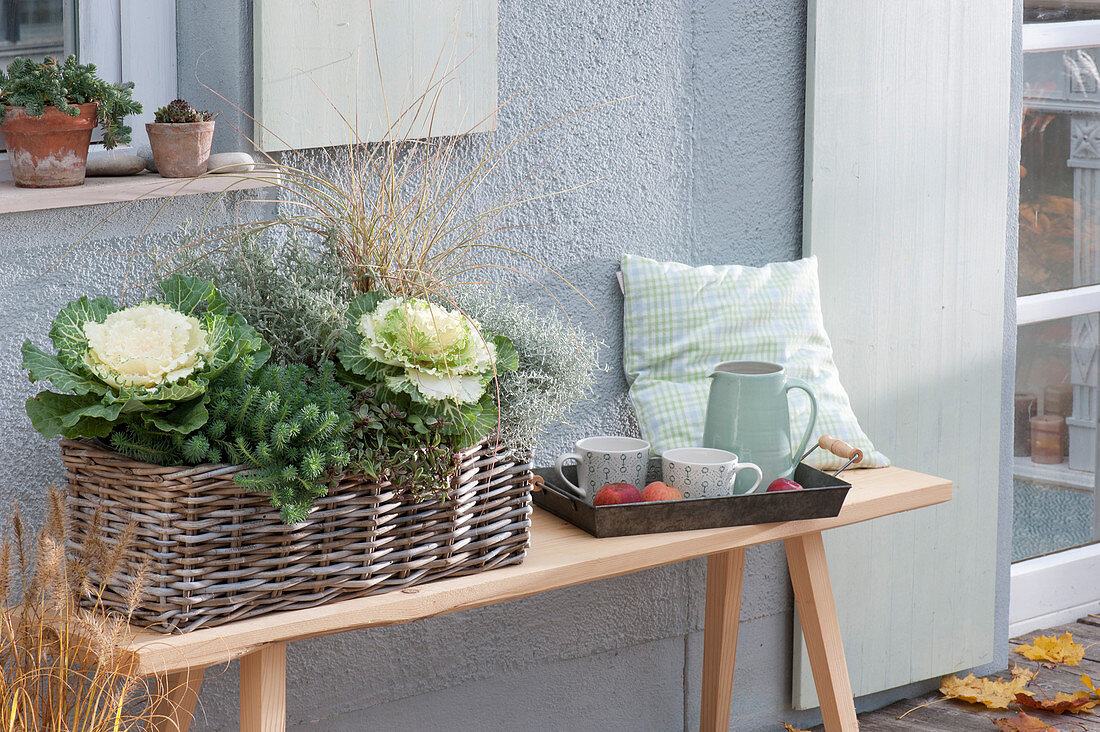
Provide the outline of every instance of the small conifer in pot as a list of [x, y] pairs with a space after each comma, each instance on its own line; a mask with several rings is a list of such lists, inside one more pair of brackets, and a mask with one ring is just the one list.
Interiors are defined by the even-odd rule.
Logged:
[[98, 78], [94, 64], [80, 64], [73, 55], [61, 63], [49, 57], [40, 63], [26, 58], [15, 58], [0, 75], [0, 130], [7, 145], [14, 183], [22, 187], [56, 187], [82, 185], [84, 181], [86, 162], [92, 131], [97, 125], [103, 130], [103, 144], [108, 149], [130, 141], [131, 128], [123, 123], [126, 116], [141, 113], [142, 105], [132, 99], [133, 83], [112, 84]]

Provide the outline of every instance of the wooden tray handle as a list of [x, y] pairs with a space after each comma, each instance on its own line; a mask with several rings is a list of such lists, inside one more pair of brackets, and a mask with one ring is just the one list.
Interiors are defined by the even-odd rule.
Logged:
[[855, 463], [861, 462], [863, 458], [863, 454], [861, 450], [855, 448], [841, 440], [828, 435], [823, 435], [818, 442], [818, 446], [825, 450], [830, 452], [839, 457], [850, 460], [853, 458]]

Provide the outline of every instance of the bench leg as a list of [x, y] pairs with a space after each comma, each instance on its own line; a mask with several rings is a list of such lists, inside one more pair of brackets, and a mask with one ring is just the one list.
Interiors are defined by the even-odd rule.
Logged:
[[733, 549], [709, 556], [707, 560], [702, 697], [700, 716], [700, 732], [727, 732], [729, 728], [733, 679], [739, 620], [745, 549]]
[[163, 695], [153, 706], [151, 713], [151, 721], [147, 728], [151, 732], [188, 732], [194, 717], [194, 711], [202, 684], [204, 669], [198, 668], [177, 672], [158, 679], [159, 693]]
[[786, 554], [798, 612], [825, 726], [826, 732], [850, 732], [859, 730], [829, 576], [821, 532], [815, 532], [785, 541]]
[[285, 705], [286, 643], [279, 643], [265, 646], [241, 658], [240, 663], [240, 732], [284, 732], [286, 723]]

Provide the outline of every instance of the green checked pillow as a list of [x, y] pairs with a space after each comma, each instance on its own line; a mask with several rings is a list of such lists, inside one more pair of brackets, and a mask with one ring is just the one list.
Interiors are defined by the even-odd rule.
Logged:
[[[757, 268], [736, 265], [692, 267], [677, 263], [665, 263], [625, 254], [622, 261], [624, 293], [624, 366], [630, 386], [630, 395], [643, 435], [657, 453], [673, 447], [701, 445], [710, 380], [706, 378], [716, 364], [727, 361], [754, 360], [783, 364], [788, 375], [803, 379], [813, 387], [820, 407], [812, 441], [827, 433], [863, 450], [865, 457], [859, 467], [884, 467], [890, 461], [875, 449], [858, 424], [840, 379], [821, 313], [816, 257]], [[790, 399], [792, 435], [802, 436], [809, 418], [809, 399], [795, 391]], [[806, 461], [822, 469], [839, 468], [844, 461], [819, 448]]]

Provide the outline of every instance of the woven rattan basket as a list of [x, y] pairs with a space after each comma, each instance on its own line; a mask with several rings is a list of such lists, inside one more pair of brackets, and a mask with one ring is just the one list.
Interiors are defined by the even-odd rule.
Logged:
[[[134, 616], [134, 624], [165, 632], [183, 632], [277, 611], [304, 609], [337, 600], [389, 591], [446, 576], [467, 574], [522, 561], [529, 543], [531, 467], [512, 457], [509, 450], [482, 444], [463, 453], [450, 499], [411, 503], [388, 486], [374, 485], [355, 475], [344, 478], [336, 490], [318, 500], [308, 520], [292, 526], [284, 525], [266, 497], [240, 489], [232, 480], [241, 467], [221, 465], [166, 467], [135, 461], [91, 442], [63, 440], [61, 444], [72, 517], [71, 541], [76, 549], [85, 545], [93, 530], [108, 540], [119, 537], [133, 520], [136, 530], [132, 552], [135, 559], [149, 561], [145, 595]], [[110, 586], [104, 604], [124, 611], [127, 592], [125, 577]]]

